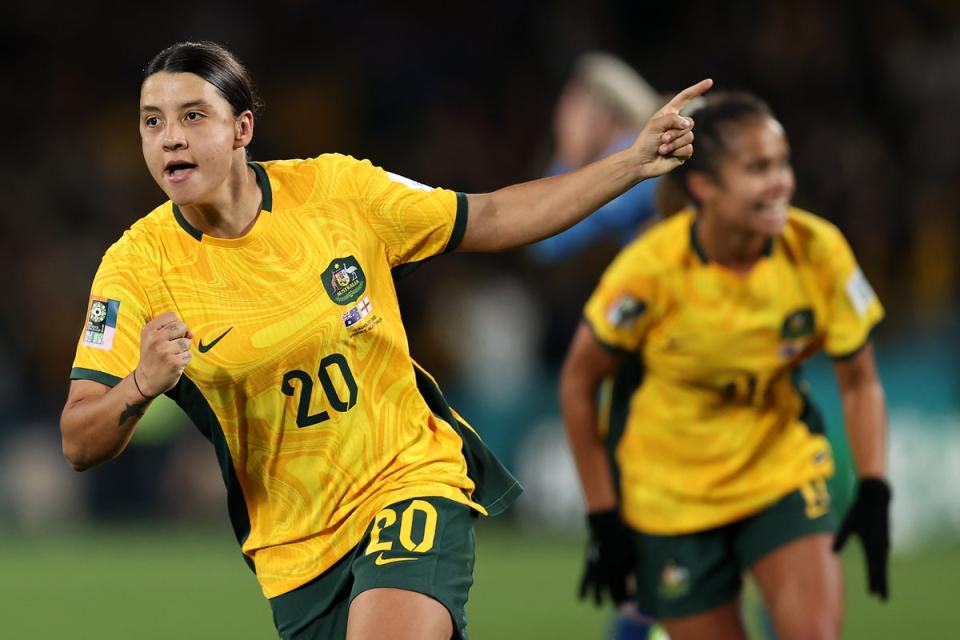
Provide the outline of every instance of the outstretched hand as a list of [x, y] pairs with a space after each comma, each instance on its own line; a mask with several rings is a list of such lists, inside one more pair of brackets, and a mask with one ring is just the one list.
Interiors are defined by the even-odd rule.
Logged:
[[681, 164], [693, 154], [693, 118], [681, 116], [680, 111], [692, 101], [710, 89], [713, 85], [712, 79], [705, 79], [679, 92], [646, 122], [632, 148], [637, 155], [644, 178], [655, 177], [668, 172]]

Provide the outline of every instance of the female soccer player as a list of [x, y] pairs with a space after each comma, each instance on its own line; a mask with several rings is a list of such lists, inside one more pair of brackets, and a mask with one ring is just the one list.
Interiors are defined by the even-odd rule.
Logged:
[[[834, 358], [849, 438], [861, 481], [857, 497], [834, 543], [839, 548], [852, 531], [865, 543], [871, 590], [885, 599], [889, 489], [885, 479], [885, 408], [869, 335], [884, 313], [840, 231], [823, 219], [789, 206], [795, 184], [784, 130], [764, 103], [746, 94], [720, 94], [693, 114], [697, 121], [697, 154], [669, 178], [682, 187], [693, 207], [658, 224], [626, 248], [609, 267], [589, 301], [561, 374], [562, 410], [587, 502], [593, 551], [588, 557], [584, 586], [622, 601], [626, 594], [625, 576], [636, 568], [639, 606], [655, 613], [673, 640], [746, 637], [736, 609], [742, 573], [750, 570], [762, 590], [780, 638], [839, 638], [843, 598], [841, 568], [831, 549], [835, 524], [826, 483], [835, 467], [819, 416], [796, 379], [800, 363], [821, 348]], [[625, 363], [636, 364], [623, 432], [616, 450], [617, 483], [597, 426], [596, 395], [600, 382]]]
[[692, 121], [678, 114], [684, 104], [710, 87], [709, 79], [688, 88], [651, 118], [632, 147], [572, 174], [475, 195], [429, 188], [350, 157], [330, 154], [307, 160], [248, 162], [246, 148], [253, 136], [255, 100], [246, 70], [228, 51], [212, 43], [179, 43], [161, 52], [148, 65], [140, 88], [139, 125], [146, 167], [169, 199], [130, 228], [105, 254], [93, 284], [87, 322], [79, 343], [61, 426], [65, 456], [76, 469], [85, 469], [120, 455], [149, 402], [163, 392], [174, 399], [213, 443], [228, 490], [229, 513], [237, 538], [271, 605], [278, 630], [283, 638], [465, 638], [464, 608], [472, 578], [475, 514], [496, 514], [508, 506], [521, 489], [445, 401], [434, 380], [410, 358], [392, 277], [403, 268], [451, 250], [492, 251], [527, 244], [564, 229], [639, 181], [676, 167], [692, 154]]

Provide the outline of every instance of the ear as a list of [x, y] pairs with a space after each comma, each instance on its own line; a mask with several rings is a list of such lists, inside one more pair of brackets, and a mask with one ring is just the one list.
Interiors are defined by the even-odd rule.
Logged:
[[701, 203], [712, 200], [718, 189], [718, 186], [713, 176], [705, 172], [699, 171], [689, 171], [686, 177], [687, 185], [690, 193], [697, 202]]
[[254, 128], [254, 116], [251, 110], [247, 110], [238, 115], [235, 121], [235, 130], [234, 149], [245, 148], [252, 140]]

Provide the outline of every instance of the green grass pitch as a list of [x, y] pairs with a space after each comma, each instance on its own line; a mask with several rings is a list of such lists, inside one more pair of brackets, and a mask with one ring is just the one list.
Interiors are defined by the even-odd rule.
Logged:
[[[241, 639], [275, 638], [269, 608], [240, 557], [229, 533], [139, 526], [93, 530], [53, 536], [0, 536], [0, 637], [47, 639], [65, 638], [109, 640], [117, 639], [222, 638]], [[600, 639], [607, 614], [573, 598], [582, 556], [582, 540], [575, 537], [535, 533], [493, 523], [482, 523], [478, 533], [477, 581], [468, 606], [469, 629], [473, 640], [519, 638]], [[861, 555], [855, 543], [846, 553], [848, 608], [844, 638], [858, 639], [945, 638], [960, 633], [960, 609], [954, 604], [960, 589], [960, 546], [954, 545], [893, 559], [891, 574], [892, 601], [884, 606], [866, 597]]]

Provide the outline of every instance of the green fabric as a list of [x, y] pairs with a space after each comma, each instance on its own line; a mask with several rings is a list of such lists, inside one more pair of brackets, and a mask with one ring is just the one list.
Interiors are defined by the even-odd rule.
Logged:
[[679, 618], [701, 613], [731, 601], [739, 595], [742, 585], [741, 575], [767, 554], [796, 539], [812, 535], [834, 532], [836, 524], [832, 511], [828, 510], [816, 518], [807, 518], [805, 498], [797, 490], [758, 513], [743, 520], [706, 531], [674, 536], [660, 536], [636, 533], [638, 556], [638, 601], [641, 607], [651, 611], [659, 618]]
[[121, 382], [122, 378], [96, 370], [78, 367], [71, 368], [70, 377], [71, 380], [77, 379], [90, 380], [100, 383], [112, 388]]
[[507, 509], [523, 491], [521, 485], [500, 462], [470, 427], [457, 420], [445, 398], [436, 383], [415, 363], [414, 367], [418, 389], [432, 412], [447, 422], [456, 430], [462, 441], [462, 452], [468, 466], [468, 475], [475, 484], [475, 489], [471, 498], [485, 508], [490, 516], [498, 515]]
[[[166, 393], [189, 417], [204, 437], [213, 444], [227, 491], [228, 514], [237, 540], [242, 547], [250, 532], [249, 516], [244, 496], [222, 428], [216, 415], [197, 386], [186, 375], [182, 375], [176, 386]], [[253, 561], [244, 554], [244, 559], [251, 570], [255, 571]]]
[[642, 362], [636, 357], [630, 357], [625, 360], [615, 373], [612, 381], [612, 385], [608, 419], [608, 429], [605, 442], [616, 492], [619, 498], [622, 492], [620, 481], [620, 469], [616, 459], [616, 449], [626, 429], [632, 396], [642, 383], [644, 375], [644, 368]]
[[[345, 637], [350, 603], [360, 593], [373, 588], [396, 588], [425, 594], [442, 603], [449, 611], [454, 624], [454, 638], [467, 640], [465, 607], [473, 579], [476, 512], [465, 505], [443, 498], [432, 497], [406, 500], [388, 506], [396, 519], [386, 526], [377, 517], [358, 545], [329, 570], [305, 585], [270, 600], [275, 624], [282, 640], [337, 640]], [[429, 503], [435, 509], [436, 517], [432, 546], [422, 551], [408, 550], [409, 542], [420, 543], [428, 536], [425, 513], [412, 504], [419, 501]], [[405, 546], [401, 538], [402, 521], [410, 519], [410, 539]], [[372, 531], [379, 520], [380, 527], [376, 537], [380, 550], [370, 550]]]

